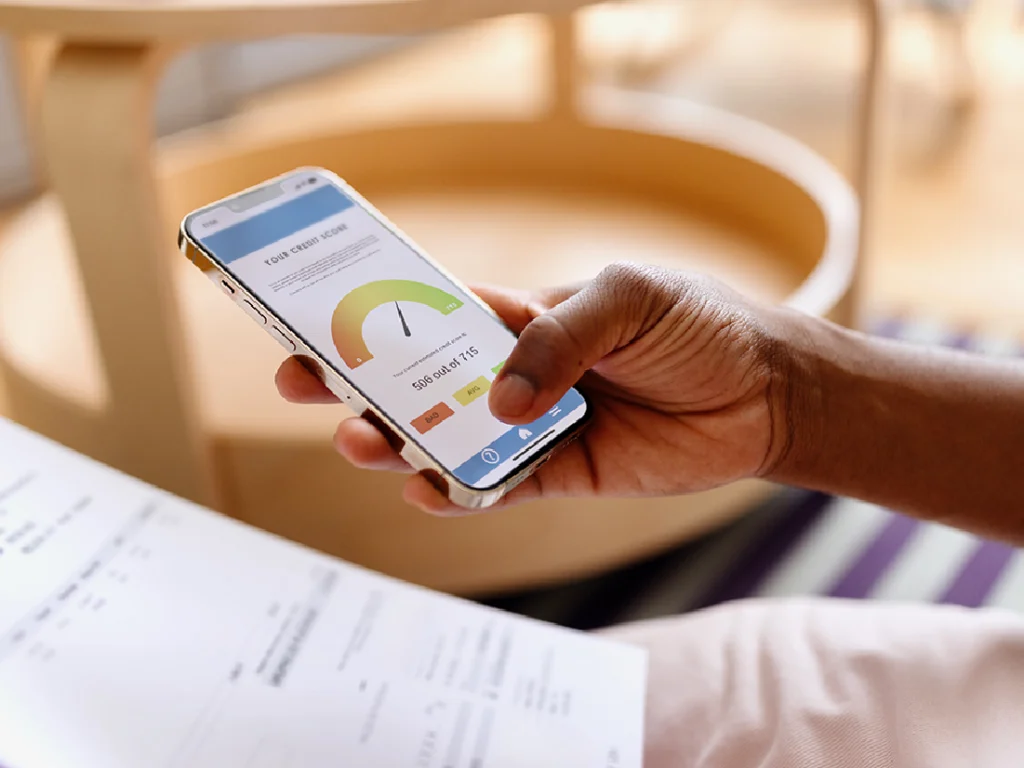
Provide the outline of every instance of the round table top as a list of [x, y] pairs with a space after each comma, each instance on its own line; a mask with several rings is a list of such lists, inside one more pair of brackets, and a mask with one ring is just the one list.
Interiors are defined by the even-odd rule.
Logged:
[[600, 0], [0, 0], [0, 32], [23, 34], [43, 33], [86, 42], [198, 41], [318, 33], [407, 34], [454, 27], [472, 21], [515, 13], [569, 11]]

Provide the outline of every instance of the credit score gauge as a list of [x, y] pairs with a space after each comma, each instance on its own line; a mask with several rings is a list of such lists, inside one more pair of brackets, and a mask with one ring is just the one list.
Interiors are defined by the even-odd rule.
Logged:
[[410, 338], [415, 331], [408, 321], [402, 303], [413, 303], [426, 306], [446, 316], [463, 306], [463, 302], [455, 296], [439, 288], [418, 281], [393, 279], [369, 282], [352, 290], [341, 299], [333, 313], [331, 326], [333, 342], [339, 354], [349, 368], [354, 369], [374, 358], [363, 337], [363, 325], [368, 315], [379, 306], [393, 303], [395, 311], [395, 332]]

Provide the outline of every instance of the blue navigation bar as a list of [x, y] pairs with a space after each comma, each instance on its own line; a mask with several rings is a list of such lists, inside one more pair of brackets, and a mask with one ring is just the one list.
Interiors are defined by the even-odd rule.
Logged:
[[354, 206], [354, 202], [333, 185], [325, 185], [312, 192], [305, 194], [217, 232], [200, 238], [201, 244], [223, 264], [237, 260]]
[[531, 423], [521, 426], [512, 427], [483, 449], [454, 470], [455, 477], [469, 486], [474, 486], [499, 465], [511, 459], [585, 403], [581, 394], [572, 388], [558, 403], [540, 418]]

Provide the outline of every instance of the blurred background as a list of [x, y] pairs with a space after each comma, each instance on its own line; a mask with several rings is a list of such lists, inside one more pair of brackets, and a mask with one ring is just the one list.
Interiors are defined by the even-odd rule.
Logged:
[[[228, 349], [258, 336], [244, 320], [207, 307], [208, 288], [182, 288], [187, 318], [209, 311], [225, 334], [195, 353], [204, 369], [231, 394], [204, 404], [217, 473], [229, 474], [227, 511], [239, 518], [398, 575], [581, 628], [669, 613], [743, 596], [818, 593], [1024, 607], [1024, 569], [1011, 549], [852, 502], [783, 490], [737, 497], [702, 523], [661, 538], [652, 515], [650, 535], [627, 552], [602, 551], [573, 569], [550, 568], [491, 580], [447, 579], [429, 557], [409, 573], [401, 566], [427, 545], [414, 534], [393, 536], [395, 516], [373, 528], [376, 504], [369, 492], [333, 491], [338, 509], [312, 514], [300, 527], [246, 505], [267, 493], [249, 476], [266, 473], [275, 446], [327, 440], [337, 413], [285, 411], [253, 427], [250, 421], [277, 409], [269, 377], [280, 353], [265, 343], [233, 368], [218, 364]], [[861, 326], [920, 342], [954, 344], [998, 355], [1024, 351], [1024, 4], [1017, 0], [901, 0], [888, 3], [887, 43], [858, 296]], [[550, 27], [537, 15], [512, 15], [456, 29], [407, 36], [321, 35], [199, 45], [174, 58], [159, 84], [153, 118], [161, 169], [241, 145], [274, 143], [295, 131], [371, 131], [392, 123], [484, 116], [496, 120], [534, 107], [546, 92]], [[794, 138], [857, 186], [859, 113], [867, 30], [863, 4], [846, 0], [630, 0], [587, 7], [575, 19], [581, 69], [587, 80], [626, 94], [651, 94], [740, 116]], [[769, 259], [720, 218], [685, 217], [652, 193], [611, 209], [587, 184], [508, 193], [446, 183], [424, 198], [422, 178], [401, 189], [392, 176], [371, 199], [461, 276], [530, 284], [587, 276], [611, 259], [647, 258], [704, 269], [765, 300], [782, 300], [806, 277], [802, 266]], [[60, 214], [48, 191], [35, 92], [49, 56], [45, 43], [26, 58], [24, 40], [0, 36], [0, 352], [7, 344], [7, 377], [0, 377], [0, 415], [6, 414], [114, 464], [103, 448], [61, 434], [49, 397], [103, 403], [103, 365], [76, 309], [55, 313], [43, 331], [28, 320], [23, 305], [49, 300], [62, 307], [84, 305]], [[558, 553], [587, 546], [587, 512], [576, 511], [577, 528], [558, 529], [539, 515], [523, 517], [517, 535], [524, 548]], [[542, 227], [544, 273], [508, 269], [519, 246], [509, 212]], [[309, 476], [341, 472], [320, 453], [313, 461], [295, 450], [287, 459]], [[65, 371], [43, 396], [28, 390], [25, 379], [52, 377], [56, 359]], [[649, 520], [641, 510], [629, 522], [592, 534], [607, 540]], [[55, 294], [25, 292], [28, 273], [51, 280]], [[468, 521], [465, 526], [500, 550], [499, 532]], [[479, 266], [480, 249], [496, 253], [502, 269]], [[432, 222], [446, 216], [466, 227], [441, 231]], [[422, 526], [440, 542], [453, 530]], [[479, 553], [465, 563], [466, 574], [488, 557]], [[235, 444], [246, 442], [247, 476]], [[273, 500], [294, 509], [295, 500], [282, 493]], [[684, 502], [657, 515], [688, 513]], [[714, 145], [713, 119], [704, 135]], [[82, 380], [68, 385], [69, 369]]]
[[[1024, 171], [1024, 20], [1019, 0], [899, 0], [887, 4], [894, 8], [877, 216], [871, 235], [871, 257], [866, 265], [866, 299], [875, 315], [921, 310], [966, 323], [989, 321], [1014, 330], [1024, 327], [1024, 306], [1018, 289], [1024, 276], [1018, 187]], [[795, 136], [847, 173], [863, 31], [856, 4], [839, 0], [646, 0], [608, 4], [586, 12], [586, 39], [597, 75], [626, 87], [672, 94], [720, 106], [762, 121]], [[264, 114], [275, 103], [317, 94], [330, 101], [332, 89], [342, 90], [352, 71], [403, 49], [438, 45], [422, 38], [316, 37], [210, 45], [186, 52], [172, 64], [161, 85], [156, 107], [157, 131], [164, 136], [238, 113]], [[33, 142], [22, 119], [11, 41], [0, 38], [0, 205], [9, 209], [41, 188], [32, 160]], [[489, 23], [458, 40], [467, 58], [479, 50], [491, 50], [477, 76], [497, 78], [503, 88], [524, 89], [538, 32], [518, 17]], [[365, 111], [365, 103], [339, 101], [330, 107], [339, 111]], [[373, 94], [372, 102], [388, 102], [387, 92]]]

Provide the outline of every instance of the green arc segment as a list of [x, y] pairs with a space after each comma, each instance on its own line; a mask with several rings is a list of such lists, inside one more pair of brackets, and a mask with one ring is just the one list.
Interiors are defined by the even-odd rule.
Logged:
[[354, 369], [373, 358], [363, 338], [362, 328], [367, 316], [378, 306], [394, 302], [413, 302], [429, 306], [445, 316], [463, 306], [463, 302], [455, 296], [439, 288], [421, 282], [409, 280], [381, 280], [367, 283], [352, 290], [341, 299], [333, 313], [331, 325], [333, 342], [340, 356], [350, 369]]

